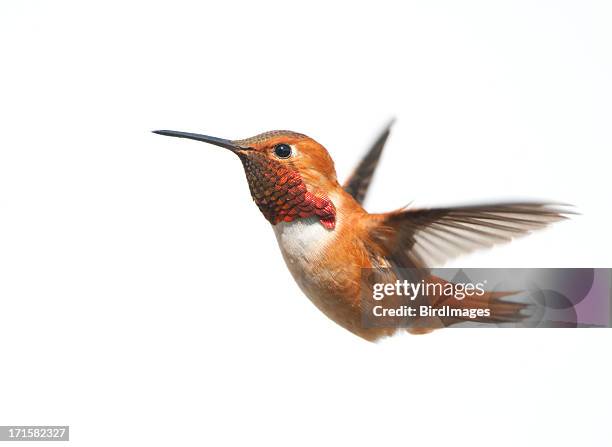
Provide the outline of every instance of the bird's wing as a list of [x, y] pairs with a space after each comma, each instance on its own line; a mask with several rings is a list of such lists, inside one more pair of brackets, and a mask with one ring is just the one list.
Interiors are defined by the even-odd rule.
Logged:
[[373, 176], [379, 161], [382, 152], [390, 132], [394, 120], [391, 120], [365, 155], [351, 175], [347, 179], [342, 188], [348, 193], [359, 203], [363, 203]]
[[498, 204], [426, 209], [407, 209], [385, 214], [371, 215], [377, 221], [371, 233], [383, 247], [385, 254], [397, 267], [436, 267], [457, 256], [506, 242], [566, 218], [568, 214], [576, 214], [560, 205], [539, 203], [506, 203]]

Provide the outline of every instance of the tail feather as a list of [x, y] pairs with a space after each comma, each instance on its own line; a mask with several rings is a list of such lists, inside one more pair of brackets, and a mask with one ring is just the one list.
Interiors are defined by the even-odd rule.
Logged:
[[[440, 312], [434, 316], [417, 320], [415, 325], [407, 330], [411, 333], [416, 334], [427, 333], [437, 328], [445, 327], [464, 322], [487, 323], [517, 323], [528, 317], [523, 311], [530, 305], [504, 299], [521, 292], [513, 291], [486, 291], [481, 294], [468, 297], [460, 297], [449, 295], [439, 295], [427, 297], [428, 305]], [[444, 286], [452, 283], [436, 276], [430, 275], [425, 281]]]

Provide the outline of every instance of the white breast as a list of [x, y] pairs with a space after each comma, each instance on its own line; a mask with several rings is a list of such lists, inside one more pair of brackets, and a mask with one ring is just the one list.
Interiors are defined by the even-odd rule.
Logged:
[[326, 246], [332, 242], [336, 235], [336, 230], [329, 230], [324, 227], [316, 216], [304, 219], [297, 219], [292, 222], [283, 222], [279, 223], [273, 227], [278, 242], [286, 262], [290, 268], [299, 266], [305, 269], [309, 263], [321, 256]]
[[317, 262], [324, 254], [327, 245], [332, 243], [337, 234], [335, 230], [327, 230], [316, 217], [297, 219], [292, 222], [283, 222], [276, 224], [273, 228], [285, 262], [295, 281], [308, 298], [320, 307], [319, 296], [320, 282], [326, 280], [329, 272], [320, 270], [321, 263]]

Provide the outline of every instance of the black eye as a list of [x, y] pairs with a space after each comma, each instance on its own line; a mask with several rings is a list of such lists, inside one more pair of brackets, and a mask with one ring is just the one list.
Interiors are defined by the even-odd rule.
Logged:
[[277, 157], [282, 158], [288, 158], [291, 156], [292, 152], [292, 147], [287, 144], [282, 143], [277, 145], [274, 148], [274, 152]]

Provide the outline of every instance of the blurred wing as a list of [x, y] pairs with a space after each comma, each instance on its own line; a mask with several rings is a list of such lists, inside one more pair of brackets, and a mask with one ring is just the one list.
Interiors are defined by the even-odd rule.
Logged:
[[391, 127], [394, 121], [393, 119], [385, 128], [363, 158], [357, 167], [345, 182], [342, 188], [347, 192], [359, 203], [363, 203], [373, 176], [379, 161], [382, 152], [390, 132]]
[[477, 249], [491, 247], [498, 244], [507, 242], [558, 221], [567, 218], [567, 214], [576, 214], [571, 211], [564, 210], [562, 205], [535, 203], [509, 203], [419, 210], [404, 210], [384, 215], [376, 215], [382, 220], [374, 234], [382, 243], [391, 261], [399, 267], [431, 267], [438, 266], [457, 256], [469, 253]]

